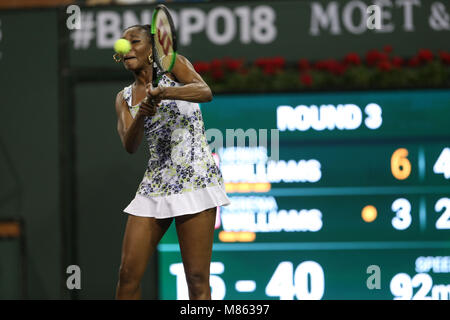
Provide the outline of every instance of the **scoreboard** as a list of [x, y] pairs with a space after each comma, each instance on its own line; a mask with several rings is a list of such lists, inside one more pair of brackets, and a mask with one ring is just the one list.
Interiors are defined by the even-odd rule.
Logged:
[[[213, 299], [423, 299], [450, 300], [450, 90], [423, 90], [419, 91], [368, 91], [329, 93], [307, 93], [240, 95], [217, 95], [211, 103], [201, 105], [208, 141], [224, 177], [231, 205], [218, 208], [210, 278]], [[172, 225], [158, 247], [159, 291], [161, 299], [187, 299], [188, 295], [176, 233]]]

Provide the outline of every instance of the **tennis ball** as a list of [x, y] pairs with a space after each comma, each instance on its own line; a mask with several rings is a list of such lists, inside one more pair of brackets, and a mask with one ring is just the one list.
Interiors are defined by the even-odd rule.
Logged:
[[119, 54], [127, 54], [131, 49], [131, 44], [128, 40], [124, 39], [119, 39], [115, 42], [114, 46], [114, 50]]

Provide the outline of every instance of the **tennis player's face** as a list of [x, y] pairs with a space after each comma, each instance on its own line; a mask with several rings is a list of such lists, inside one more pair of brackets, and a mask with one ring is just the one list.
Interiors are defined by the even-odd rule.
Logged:
[[138, 70], [150, 65], [148, 57], [151, 53], [151, 46], [147, 35], [145, 31], [139, 28], [131, 28], [125, 31], [122, 38], [127, 39], [131, 44], [131, 48], [130, 52], [125, 55], [123, 61], [124, 65], [126, 69], [131, 71]]

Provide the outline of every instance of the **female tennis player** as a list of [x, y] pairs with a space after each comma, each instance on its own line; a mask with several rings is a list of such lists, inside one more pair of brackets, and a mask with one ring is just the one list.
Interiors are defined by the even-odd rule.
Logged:
[[208, 145], [201, 113], [198, 102], [210, 102], [213, 96], [209, 87], [185, 57], [178, 55], [172, 72], [161, 77], [158, 87], [152, 89], [152, 51], [149, 25], [138, 25], [125, 29], [123, 37], [131, 42], [131, 51], [122, 57], [125, 68], [134, 74], [135, 81], [117, 94], [115, 105], [118, 121], [117, 129], [123, 145], [127, 152], [132, 153], [136, 152], [144, 136], [148, 144], [150, 156], [145, 173], [134, 198], [124, 211], [129, 214], [123, 241], [121, 264], [116, 292], [116, 299], [140, 299], [141, 295], [140, 283], [150, 258], [155, 251], [158, 243], [174, 219], [178, 237], [190, 299], [211, 299], [209, 280], [213, 238], [217, 206], [229, 205], [230, 201], [226, 194], [221, 173], [215, 163]]

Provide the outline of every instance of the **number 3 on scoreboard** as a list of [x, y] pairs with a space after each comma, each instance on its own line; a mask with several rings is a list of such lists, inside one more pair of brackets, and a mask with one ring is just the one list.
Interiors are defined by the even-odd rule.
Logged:
[[391, 207], [392, 211], [396, 213], [396, 215], [392, 220], [392, 225], [395, 229], [400, 230], [404, 230], [408, 228], [411, 224], [412, 220], [411, 213], [411, 205], [410, 203], [407, 199], [403, 198], [399, 198], [401, 199], [397, 199], [393, 202]]

